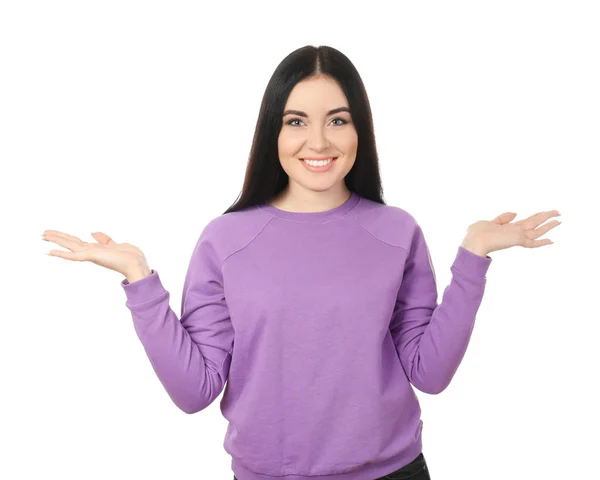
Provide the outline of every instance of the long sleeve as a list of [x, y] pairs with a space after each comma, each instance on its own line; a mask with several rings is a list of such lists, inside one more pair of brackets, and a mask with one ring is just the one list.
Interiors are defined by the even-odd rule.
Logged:
[[447, 387], [457, 370], [465, 354], [474, 325], [476, 315], [483, 297], [486, 281], [486, 273], [492, 260], [489, 256], [482, 257], [471, 252], [460, 246], [451, 268], [452, 278], [450, 283], [444, 291], [442, 302], [438, 304], [435, 272], [421, 226], [416, 224], [404, 270], [403, 278], [397, 297], [390, 326], [390, 330], [402, 365], [411, 384], [421, 391], [432, 394], [438, 394]]
[[174, 403], [183, 411], [190, 414], [203, 410], [220, 394], [228, 377], [233, 343], [233, 330], [224, 296], [222, 274], [213, 243], [208, 234], [210, 228], [205, 228], [195, 246], [184, 282], [180, 321], [169, 305], [169, 293], [163, 286], [156, 270], [143, 279], [130, 283], [126, 279], [121, 282], [127, 297], [126, 305], [131, 311], [135, 329], [155, 372]]

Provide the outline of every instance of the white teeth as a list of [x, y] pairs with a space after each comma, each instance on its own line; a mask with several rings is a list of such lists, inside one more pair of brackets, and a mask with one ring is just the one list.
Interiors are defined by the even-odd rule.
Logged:
[[302, 160], [306, 163], [312, 166], [323, 166], [328, 164], [333, 160], [333, 156], [332, 158], [325, 160]]

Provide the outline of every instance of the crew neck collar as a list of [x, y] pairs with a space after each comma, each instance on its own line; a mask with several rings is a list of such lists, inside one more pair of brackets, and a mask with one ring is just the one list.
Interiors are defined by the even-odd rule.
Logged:
[[319, 212], [293, 212], [280, 209], [272, 205], [267, 201], [260, 205], [260, 208], [275, 216], [285, 219], [306, 223], [324, 223], [346, 215], [349, 211], [357, 205], [361, 197], [352, 190], [349, 197], [344, 203], [334, 208]]

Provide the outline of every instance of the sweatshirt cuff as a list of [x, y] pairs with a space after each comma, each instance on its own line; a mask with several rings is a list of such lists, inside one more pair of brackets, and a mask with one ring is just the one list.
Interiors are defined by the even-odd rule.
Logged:
[[486, 274], [493, 259], [487, 255], [483, 257], [468, 250], [459, 245], [457, 254], [452, 267], [460, 272], [479, 277], [485, 277]]
[[166, 291], [161, 282], [158, 272], [151, 268], [151, 273], [147, 276], [131, 283], [126, 278], [121, 281], [121, 285], [127, 297], [127, 306], [131, 308], [132, 307], [140, 306], [148, 303], [162, 296]]

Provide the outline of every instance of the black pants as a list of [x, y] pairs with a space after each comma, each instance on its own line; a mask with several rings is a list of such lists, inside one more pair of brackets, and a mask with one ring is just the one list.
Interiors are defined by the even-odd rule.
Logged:
[[[373, 480], [403, 480], [407, 479], [414, 480], [431, 480], [428, 467], [423, 454], [422, 451], [413, 461], [401, 468], [384, 476]], [[239, 480], [236, 478], [234, 474], [234, 480]]]

